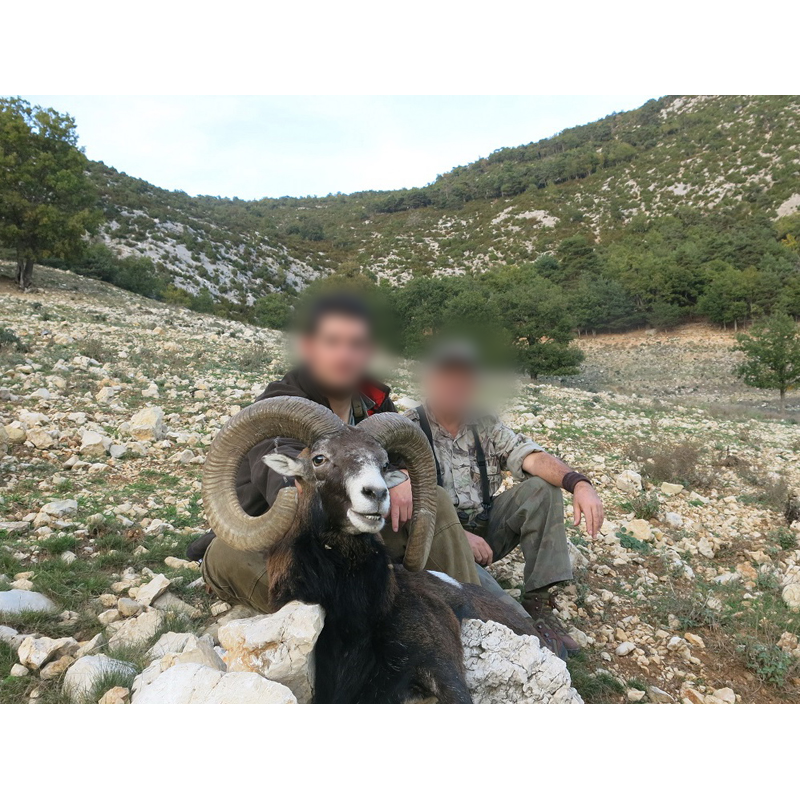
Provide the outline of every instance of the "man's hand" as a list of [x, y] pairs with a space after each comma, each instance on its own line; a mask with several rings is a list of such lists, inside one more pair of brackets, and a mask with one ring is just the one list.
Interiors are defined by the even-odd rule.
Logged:
[[465, 534], [473, 554], [475, 561], [482, 566], [488, 566], [492, 563], [493, 557], [493, 551], [487, 542], [481, 537], [465, 530]]
[[573, 496], [574, 524], [579, 526], [582, 515], [585, 519], [587, 532], [595, 539], [603, 523], [604, 515], [602, 502], [592, 485], [587, 482], [580, 482], [575, 487]]
[[407, 480], [389, 489], [390, 507], [390, 517], [393, 531], [397, 532], [400, 526], [411, 519], [413, 510], [411, 482]]

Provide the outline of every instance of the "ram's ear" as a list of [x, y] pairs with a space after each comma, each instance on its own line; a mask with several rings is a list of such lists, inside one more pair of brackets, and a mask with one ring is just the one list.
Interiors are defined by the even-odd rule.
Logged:
[[280, 474], [286, 477], [300, 477], [304, 474], [303, 462], [299, 459], [279, 453], [274, 453], [263, 456], [262, 462], [271, 469]]
[[401, 470], [389, 470], [384, 476], [387, 487], [390, 489], [408, 480], [408, 474]]

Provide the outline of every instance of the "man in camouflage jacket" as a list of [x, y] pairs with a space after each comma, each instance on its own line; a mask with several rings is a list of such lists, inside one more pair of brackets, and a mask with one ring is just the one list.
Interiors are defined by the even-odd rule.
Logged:
[[[589, 534], [595, 538], [603, 520], [603, 506], [589, 479], [578, 473], [523, 434], [514, 432], [492, 414], [474, 414], [473, 407], [478, 387], [478, 362], [473, 352], [466, 344], [452, 344], [441, 347], [428, 364], [425, 380], [425, 402], [406, 414], [423, 427], [433, 444], [440, 482], [457, 510], [477, 564], [485, 566], [508, 555], [519, 544], [525, 559], [522, 605], [535, 621], [542, 641], [560, 656], [580, 649], [554, 616], [552, 588], [573, 578], [564, 521], [562, 489], [573, 493], [575, 525], [584, 517]], [[509, 489], [498, 494], [507, 470], [517, 482]], [[479, 462], [485, 461], [485, 486]]]

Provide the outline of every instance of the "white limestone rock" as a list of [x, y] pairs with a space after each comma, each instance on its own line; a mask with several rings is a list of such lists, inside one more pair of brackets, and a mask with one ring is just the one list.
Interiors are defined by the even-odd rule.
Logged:
[[8, 445], [20, 444], [26, 441], [27, 435], [26, 430], [19, 421], [15, 421], [3, 427], [7, 436]]
[[255, 672], [290, 688], [300, 703], [308, 703], [312, 699], [314, 672], [313, 648], [322, 629], [324, 620], [324, 611], [319, 605], [307, 605], [296, 601], [287, 604], [276, 613], [232, 621], [220, 627], [218, 635], [221, 646], [226, 650], [225, 659], [230, 672]]
[[165, 612], [178, 616], [185, 617], [191, 619], [197, 619], [203, 616], [203, 612], [199, 609], [185, 602], [171, 592], [167, 591], [156, 599], [152, 604], [153, 607]]
[[80, 448], [81, 455], [87, 457], [102, 457], [106, 455], [107, 443], [110, 447], [110, 440], [95, 431], [84, 431], [82, 438]]
[[139, 588], [136, 594], [136, 601], [143, 606], [149, 606], [169, 588], [171, 581], [162, 574], [157, 574], [146, 584]]
[[157, 643], [150, 649], [148, 656], [153, 659], [141, 674], [136, 677], [133, 686], [134, 693], [151, 684], [162, 674], [177, 664], [185, 664], [189, 663], [203, 665], [217, 671], [226, 672], [226, 665], [215, 649], [209, 637], [198, 638], [193, 634], [180, 634], [172, 632], [167, 632], [161, 636]]
[[643, 488], [642, 478], [640, 474], [632, 470], [623, 470], [617, 477], [615, 483], [616, 487], [621, 491], [627, 494], [637, 494], [641, 492]]
[[178, 654], [196, 647], [199, 640], [198, 637], [191, 633], [181, 633], [172, 631], [168, 631], [162, 635], [154, 645], [150, 649], [147, 654], [148, 658], [153, 659], [158, 659], [167, 654], [172, 653]]
[[106, 644], [105, 634], [101, 633], [98, 633], [91, 639], [81, 644], [75, 654], [77, 660], [85, 656], [96, 654], [98, 650]]
[[701, 537], [697, 543], [697, 549], [700, 554], [709, 559], [713, 559], [715, 554], [713, 543], [708, 537]]
[[679, 513], [670, 511], [665, 514], [665, 520], [667, 524], [670, 527], [674, 529], [679, 529], [683, 527], [683, 518]]
[[75, 702], [82, 702], [91, 695], [98, 682], [111, 674], [123, 678], [129, 678], [134, 676], [136, 672], [135, 667], [128, 663], [111, 658], [103, 654], [84, 656], [75, 661], [66, 672], [62, 688], [69, 698]]
[[179, 663], [162, 673], [152, 682], [134, 691], [132, 704], [293, 704], [298, 701], [287, 687], [251, 672], [224, 673], [199, 663]]
[[100, 390], [95, 394], [95, 398], [98, 403], [105, 404], [110, 402], [117, 392], [117, 388], [107, 385], [100, 388]]
[[62, 500], [56, 500], [46, 503], [40, 510], [40, 514], [44, 514], [53, 517], [59, 518], [67, 516], [72, 516], [76, 514], [78, 509], [78, 502], [73, 499], [66, 499]]
[[626, 656], [633, 652], [636, 646], [633, 642], [629, 641], [625, 641], [620, 643], [615, 650], [615, 654], [618, 656]]
[[149, 406], [142, 409], [131, 418], [129, 426], [129, 432], [131, 436], [141, 441], [158, 441], [162, 440], [166, 437], [167, 429], [164, 420], [164, 414], [162, 409], [157, 406]]
[[10, 615], [15, 615], [28, 611], [32, 611], [54, 613], [57, 609], [56, 605], [48, 598], [44, 595], [33, 591], [12, 590], [0, 592], [0, 613]]
[[27, 431], [27, 440], [33, 444], [35, 448], [44, 450], [52, 448], [55, 445], [56, 441], [49, 432], [40, 428], [33, 428]]
[[0, 625], [0, 641], [10, 644], [18, 635], [18, 631], [10, 626]]
[[652, 541], [655, 538], [652, 532], [650, 524], [647, 520], [639, 519], [636, 519], [625, 522], [625, 527], [629, 533], [631, 535], [638, 540], [646, 542]]
[[79, 646], [77, 641], [72, 637], [65, 637], [54, 639], [47, 637], [37, 637], [29, 636], [19, 645], [18, 658], [23, 665], [32, 669], [39, 669], [49, 661], [68, 655], [74, 654]]
[[782, 593], [782, 599], [791, 610], [796, 611], [800, 610], [800, 583], [790, 583], [783, 588]]
[[147, 642], [156, 634], [163, 621], [163, 613], [155, 609], [148, 609], [144, 614], [126, 619], [114, 633], [109, 640], [109, 646], [113, 648], [119, 646], [138, 646]]
[[22, 533], [27, 531], [30, 527], [30, 522], [26, 521], [0, 520], [0, 531], [15, 533]]
[[474, 702], [483, 704], [582, 703], [582, 699], [572, 686], [566, 664], [548, 650], [541, 647], [535, 636], [518, 636], [505, 626], [493, 621], [466, 620], [461, 624], [467, 682]]
[[117, 609], [120, 615], [124, 618], [136, 616], [139, 612], [143, 610], [143, 605], [132, 599], [127, 597], [123, 597], [118, 600]]
[[121, 458], [125, 456], [128, 450], [127, 445], [123, 444], [112, 444], [109, 448], [109, 455], [113, 458], [117, 459]]
[[98, 700], [98, 704], [128, 704], [130, 697], [130, 691], [127, 687], [117, 686], [110, 689]]

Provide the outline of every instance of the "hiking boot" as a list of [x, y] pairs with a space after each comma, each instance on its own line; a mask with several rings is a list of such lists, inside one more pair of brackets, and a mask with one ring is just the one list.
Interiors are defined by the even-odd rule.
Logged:
[[199, 562], [203, 559], [206, 551], [211, 542], [215, 537], [214, 531], [209, 531], [191, 542], [187, 547], [186, 556], [187, 560]]
[[553, 612], [555, 606], [552, 595], [535, 595], [525, 599], [520, 603], [530, 615], [534, 622], [535, 627], [543, 644], [562, 660], [566, 660], [569, 656], [577, 654], [580, 650], [580, 646], [567, 632], [559, 620]]

